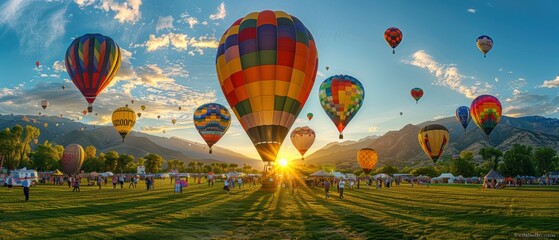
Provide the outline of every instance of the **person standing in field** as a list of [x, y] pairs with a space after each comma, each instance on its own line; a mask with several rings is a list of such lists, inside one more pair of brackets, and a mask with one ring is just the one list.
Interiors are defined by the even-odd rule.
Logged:
[[343, 199], [344, 198], [343, 194], [345, 185], [345, 182], [343, 178], [341, 178], [338, 184], [339, 189], [340, 199]]
[[101, 189], [101, 185], [103, 181], [102, 177], [99, 176], [97, 179], [97, 184], [99, 188], [100, 191]]
[[180, 193], [178, 192], [182, 193], [182, 188], [180, 178], [175, 177], [175, 184], [174, 193]]
[[242, 189], [242, 185], [243, 183], [242, 178], [239, 177], [238, 179], [238, 183], [239, 189]]
[[29, 199], [29, 190], [30, 184], [27, 178], [28, 177], [25, 177], [23, 182], [22, 183], [23, 190], [25, 198], [25, 202], [27, 202]]
[[229, 196], [230, 194], [229, 183], [229, 179], [227, 179], [224, 181], [224, 185], [223, 190], [225, 190]]
[[113, 189], [116, 189], [117, 181], [118, 181], [117, 176], [113, 176], [112, 179]]
[[119, 183], [121, 187], [121, 189], [123, 189], [124, 181], [124, 176], [122, 175], [120, 175], [118, 179], [119, 181]]
[[330, 183], [329, 181], [325, 179], [323, 184], [324, 186], [325, 194], [325, 198], [327, 199], [331, 198], [329, 196]]

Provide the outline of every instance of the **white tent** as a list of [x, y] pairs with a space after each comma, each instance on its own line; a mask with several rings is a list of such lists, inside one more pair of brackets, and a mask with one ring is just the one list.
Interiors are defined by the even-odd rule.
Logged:
[[334, 175], [334, 177], [338, 178], [342, 178], [347, 179], [347, 176], [344, 174], [340, 172], [332, 172], [332, 175]]
[[444, 183], [453, 183], [455, 176], [451, 173], [442, 173], [441, 175], [433, 179], [433, 180], [440, 181]]
[[310, 175], [310, 177], [333, 177], [335, 176], [331, 174], [322, 170], [320, 170]]
[[389, 176], [389, 175], [382, 173], [380, 173], [375, 175], [372, 177], [376, 179], [377, 178], [388, 178]]

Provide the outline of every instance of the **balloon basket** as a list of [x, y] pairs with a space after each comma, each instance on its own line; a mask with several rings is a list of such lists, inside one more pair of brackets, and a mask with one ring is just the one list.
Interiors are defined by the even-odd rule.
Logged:
[[274, 166], [271, 162], [269, 162], [264, 166], [264, 170], [262, 176], [262, 180], [261, 178], [262, 185], [259, 191], [272, 193], [276, 191], [277, 190], [278, 182], [275, 175]]

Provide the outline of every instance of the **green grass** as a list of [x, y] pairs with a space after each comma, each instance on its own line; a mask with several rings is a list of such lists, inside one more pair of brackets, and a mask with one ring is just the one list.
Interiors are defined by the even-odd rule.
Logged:
[[302, 188], [292, 195], [290, 190], [280, 189], [274, 194], [259, 191], [255, 188], [247, 188], [245, 193], [235, 188], [230, 197], [221, 190], [221, 183], [209, 188], [206, 184], [189, 186], [182, 195], [173, 193], [172, 186], [168, 180], [156, 182], [155, 191], [146, 191], [142, 180], [136, 189], [105, 188], [100, 191], [95, 187], [82, 187], [81, 193], [74, 193], [66, 186], [39, 185], [31, 189], [31, 201], [24, 204], [22, 189], [16, 187], [12, 193], [5, 188], [0, 189], [0, 239], [18, 239], [23, 238], [46, 239], [50, 238], [65, 239], [264, 239], [507, 239], [514, 238], [514, 233], [549, 233], [559, 235], [559, 187], [524, 187], [520, 189], [482, 190], [473, 185], [433, 185], [429, 188], [405, 185], [388, 189], [374, 189], [346, 190], [346, 198], [342, 200], [334, 197], [325, 201], [322, 189]]

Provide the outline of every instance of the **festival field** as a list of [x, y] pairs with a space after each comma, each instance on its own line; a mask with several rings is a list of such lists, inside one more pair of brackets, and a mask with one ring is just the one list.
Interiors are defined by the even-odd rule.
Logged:
[[496, 190], [481, 190], [478, 185], [437, 185], [413, 187], [407, 184], [391, 188], [346, 190], [345, 199], [336, 198], [336, 189], [332, 188], [331, 199], [325, 201], [323, 189], [302, 187], [292, 195], [291, 189], [283, 188], [273, 194], [257, 191], [258, 187], [247, 186], [242, 190], [234, 189], [229, 197], [223, 190], [220, 181], [213, 188], [203, 184], [190, 185], [182, 194], [174, 194], [169, 180], [157, 180], [155, 190], [146, 191], [142, 180], [136, 189], [104, 187], [101, 191], [94, 187], [82, 187], [81, 192], [73, 192], [66, 186], [39, 185], [31, 189], [31, 200], [25, 204], [21, 188], [16, 188], [11, 192], [2, 187], [0, 195], [0, 239], [207, 239], [421, 239], [510, 239], [521, 233], [559, 234], [559, 188], [534, 186]]

